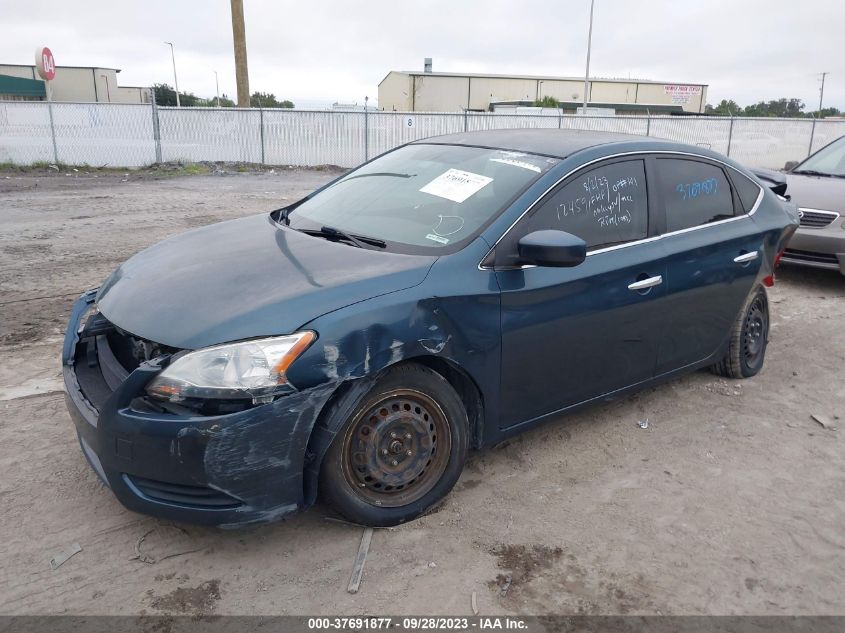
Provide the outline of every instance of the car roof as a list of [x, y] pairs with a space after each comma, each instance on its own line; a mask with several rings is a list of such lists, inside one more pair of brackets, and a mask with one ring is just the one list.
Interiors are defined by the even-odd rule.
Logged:
[[469, 132], [431, 137], [414, 141], [414, 144], [436, 144], [472, 146], [530, 153], [560, 158], [565, 158], [581, 150], [595, 146], [619, 143], [642, 145], [642, 150], [675, 142], [667, 140], [630, 134], [585, 130], [557, 129], [509, 129]]

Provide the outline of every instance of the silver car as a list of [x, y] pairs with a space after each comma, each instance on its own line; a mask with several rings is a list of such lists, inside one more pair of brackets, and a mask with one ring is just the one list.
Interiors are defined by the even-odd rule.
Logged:
[[845, 185], [845, 137], [841, 137], [821, 149], [794, 167], [786, 173], [787, 192], [799, 209], [800, 227], [790, 240], [780, 262], [836, 270], [845, 275]]

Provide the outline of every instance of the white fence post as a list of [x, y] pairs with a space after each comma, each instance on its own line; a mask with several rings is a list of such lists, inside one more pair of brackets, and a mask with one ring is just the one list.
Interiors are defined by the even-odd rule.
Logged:
[[732, 139], [732, 135], [734, 124], [734, 118], [731, 114], [728, 134], [727, 147], [726, 156], [730, 157]]
[[365, 162], [369, 160], [369, 128], [368, 105], [367, 107], [368, 98], [365, 98], [364, 119], [364, 144]]
[[259, 124], [260, 148], [261, 164], [264, 165], [265, 163], [265, 151], [264, 128], [264, 118], [263, 109], [259, 102]]
[[152, 91], [151, 109], [152, 117], [152, 126], [155, 149], [155, 159], [157, 164], [162, 163], [162, 155], [159, 118], [154, 89]]
[[814, 137], [816, 125], [816, 119], [814, 115], [813, 117], [809, 144], [808, 151], [808, 156], [813, 153], [813, 147]]

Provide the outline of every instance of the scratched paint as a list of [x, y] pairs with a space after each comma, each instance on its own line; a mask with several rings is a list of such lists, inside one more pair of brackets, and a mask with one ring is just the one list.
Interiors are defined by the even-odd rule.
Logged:
[[209, 485], [243, 502], [237, 512], [245, 514], [245, 524], [260, 521], [259, 517], [283, 507], [292, 512], [303, 505], [302, 473], [306, 444], [319, 413], [337, 386], [335, 383], [327, 383], [314, 388], [295, 393], [237, 416], [230, 423], [219, 425], [218, 430], [205, 432], [206, 446], [204, 463]]

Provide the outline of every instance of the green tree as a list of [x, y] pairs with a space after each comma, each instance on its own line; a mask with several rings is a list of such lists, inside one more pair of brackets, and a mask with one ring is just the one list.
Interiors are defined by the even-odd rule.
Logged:
[[216, 96], [205, 99], [199, 100], [196, 105], [206, 107], [235, 107], [234, 101], [228, 98], [225, 92], [219, 99], [219, 104]]
[[832, 116], [840, 116], [843, 114], [838, 108], [834, 107], [828, 107], [821, 110], [817, 110], [811, 113], [808, 113], [808, 116], [813, 116], [817, 118], [822, 118]]
[[535, 100], [533, 104], [535, 107], [550, 108], [560, 108], [560, 101], [552, 96], [547, 95], [538, 100]]
[[215, 104], [221, 107], [235, 107], [235, 102], [224, 93], [223, 93], [219, 100], [219, 104], [217, 104], [215, 98]]
[[766, 101], [761, 101], [756, 104], [750, 105], [745, 107], [743, 112], [744, 116], [757, 117], [800, 117], [804, 116], [803, 109], [805, 107], [803, 101], [797, 98], [779, 98], [781, 99]]
[[271, 93], [264, 93], [255, 91], [250, 98], [250, 103], [251, 107], [273, 108], [287, 108], [291, 109], [295, 107], [293, 103], [288, 100], [278, 101], [275, 95]]
[[[156, 104], [162, 106], [177, 106], [175, 90], [164, 82], [163, 84], [154, 84], [153, 87], [155, 95]], [[193, 106], [203, 105], [202, 100], [192, 93], [179, 92], [180, 105], [188, 107]]]
[[799, 118], [811, 116], [835, 116], [841, 113], [837, 108], [826, 108], [819, 112], [808, 113], [804, 111], [805, 106], [802, 100], [795, 98], [781, 98], [767, 101], [762, 101], [742, 107], [738, 105], [736, 101], [729, 99], [723, 99], [716, 107], [708, 103], [705, 108], [705, 114], [732, 116], [792, 118]]
[[733, 100], [726, 100], [724, 99], [715, 107], [710, 104], [705, 105], [705, 113], [707, 114], [727, 116], [736, 116], [742, 112], [742, 108]]

